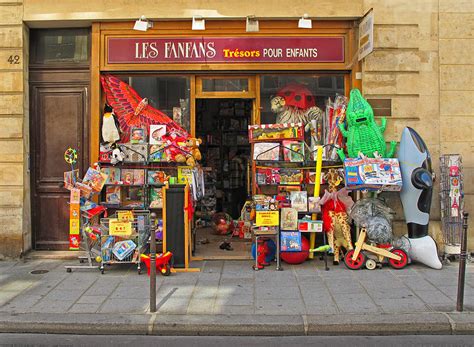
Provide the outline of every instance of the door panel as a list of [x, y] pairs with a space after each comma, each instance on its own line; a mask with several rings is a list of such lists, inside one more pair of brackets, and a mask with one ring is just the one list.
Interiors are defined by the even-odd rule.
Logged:
[[32, 200], [34, 245], [36, 249], [68, 249], [69, 219], [69, 209], [68, 204], [69, 192], [62, 187], [63, 175], [64, 171], [70, 170], [70, 166], [64, 161], [64, 152], [69, 146], [78, 150], [79, 160], [75, 168], [79, 169], [80, 175], [84, 174], [84, 168], [88, 161], [88, 136], [89, 102], [88, 98], [89, 80], [89, 72], [75, 76], [82, 76], [79, 80], [68, 81], [61, 72], [45, 71], [46, 72], [32, 74], [36, 79], [30, 80], [31, 92], [31, 154]]

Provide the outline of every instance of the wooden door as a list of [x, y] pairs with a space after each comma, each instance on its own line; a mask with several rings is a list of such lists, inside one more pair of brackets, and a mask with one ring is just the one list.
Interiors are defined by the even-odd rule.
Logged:
[[69, 209], [68, 205], [69, 193], [62, 185], [64, 171], [70, 170], [70, 166], [64, 160], [64, 152], [68, 147], [77, 148], [79, 157], [76, 167], [82, 176], [89, 160], [88, 130], [89, 114], [89, 84], [90, 76], [89, 71], [64, 71], [33, 71], [30, 75], [30, 130], [31, 148], [30, 146], [32, 205], [32, 223], [34, 239], [34, 248], [42, 250], [68, 250], [69, 218]]

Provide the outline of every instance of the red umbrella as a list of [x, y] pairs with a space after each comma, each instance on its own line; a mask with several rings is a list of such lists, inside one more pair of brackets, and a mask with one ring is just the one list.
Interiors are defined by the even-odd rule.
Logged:
[[168, 134], [174, 133], [174, 136], [187, 138], [190, 137], [186, 130], [164, 113], [152, 107], [146, 98], [141, 98], [135, 90], [126, 83], [111, 75], [102, 75], [100, 77], [103, 90], [104, 90], [107, 102], [113, 109], [118, 119], [122, 133], [121, 138], [122, 143], [129, 141], [131, 127], [146, 127], [149, 131], [149, 125], [156, 124], [166, 125]]
[[292, 82], [281, 89], [277, 92], [277, 96], [283, 97], [287, 106], [291, 106], [299, 108], [305, 110], [316, 105], [314, 97], [307, 87], [301, 84], [296, 83]]

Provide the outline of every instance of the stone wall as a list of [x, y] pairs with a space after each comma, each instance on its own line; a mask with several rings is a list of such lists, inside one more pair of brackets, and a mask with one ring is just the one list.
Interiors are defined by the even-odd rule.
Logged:
[[[24, 220], [30, 217], [24, 215], [24, 206], [29, 203], [29, 195], [25, 193], [25, 184], [27, 185], [29, 179], [25, 170], [25, 154], [27, 150], [24, 141], [27, 137], [24, 132], [25, 124], [25, 98], [27, 87], [27, 61], [24, 54], [25, 48], [24, 26], [22, 21], [23, 13], [23, 6], [22, 1], [0, 1], [0, 136], [0, 256], [17, 257], [25, 250], [24, 243], [24, 233], [31, 234], [28, 229], [24, 227]], [[30, 242], [25, 249], [30, 247]]]

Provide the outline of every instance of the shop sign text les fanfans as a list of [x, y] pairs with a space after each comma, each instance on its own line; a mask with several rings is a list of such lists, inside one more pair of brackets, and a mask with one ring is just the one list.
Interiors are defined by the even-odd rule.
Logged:
[[126, 63], [139, 64], [168, 63], [254, 63], [262, 62], [309, 63], [322, 62], [337, 63], [344, 62], [344, 37], [340, 36], [322, 37], [252, 37], [212, 38], [208, 37], [190, 38], [153, 38], [107, 37], [107, 64], [122, 64]]

